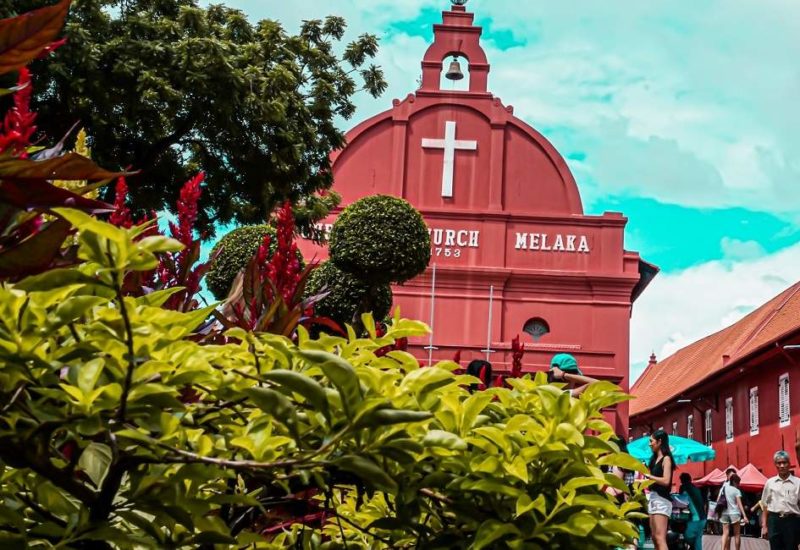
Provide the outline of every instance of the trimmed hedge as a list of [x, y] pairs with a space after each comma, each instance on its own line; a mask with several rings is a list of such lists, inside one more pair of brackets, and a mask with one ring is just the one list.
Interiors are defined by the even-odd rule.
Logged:
[[[305, 296], [309, 297], [325, 291], [330, 292], [325, 298], [315, 304], [314, 313], [316, 317], [328, 317], [342, 326], [354, 323], [354, 316], [366, 304], [365, 312], [372, 312], [374, 318], [381, 319], [388, 315], [393, 301], [393, 296], [390, 286], [386, 284], [376, 286], [371, 300], [367, 298], [370, 288], [368, 284], [351, 274], [342, 271], [331, 261], [326, 261], [314, 270], [310, 276], [305, 291]], [[365, 298], [370, 300], [365, 304]]]
[[271, 236], [270, 257], [277, 245], [275, 229], [268, 225], [249, 225], [237, 228], [226, 234], [214, 247], [212, 251], [212, 257], [222, 247], [222, 251], [212, 263], [205, 279], [207, 286], [217, 300], [222, 300], [227, 297], [236, 275], [243, 269], [256, 253], [266, 234]]
[[330, 256], [338, 268], [372, 284], [402, 283], [425, 271], [430, 259], [430, 238], [428, 229], [420, 213], [404, 199], [383, 195], [376, 195], [360, 199], [343, 210], [334, 224], [330, 236]]

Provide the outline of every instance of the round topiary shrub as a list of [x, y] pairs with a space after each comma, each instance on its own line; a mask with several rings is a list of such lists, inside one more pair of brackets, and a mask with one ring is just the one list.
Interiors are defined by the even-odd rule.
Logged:
[[404, 199], [384, 195], [376, 195], [360, 199], [343, 210], [334, 224], [330, 236], [329, 247], [331, 259], [342, 270], [348, 272], [369, 283], [377, 284], [402, 283], [423, 272], [430, 262], [430, 238], [428, 229], [420, 213]]
[[341, 271], [332, 261], [326, 261], [314, 270], [310, 276], [305, 289], [305, 297], [314, 296], [324, 291], [328, 292], [327, 296], [315, 304], [314, 315], [318, 317], [327, 317], [342, 325], [354, 323], [354, 317], [358, 316], [360, 312], [372, 312], [374, 319], [382, 319], [388, 314], [392, 306], [393, 296], [390, 286], [386, 284], [375, 286], [370, 297], [370, 286], [360, 279], [348, 273]]
[[219, 301], [227, 297], [236, 275], [244, 268], [257, 252], [266, 235], [270, 235], [271, 239], [270, 248], [270, 256], [277, 246], [276, 232], [274, 228], [268, 225], [251, 225], [239, 227], [226, 234], [214, 247], [211, 254], [212, 258], [221, 249], [220, 253], [213, 261], [205, 278], [208, 288]]

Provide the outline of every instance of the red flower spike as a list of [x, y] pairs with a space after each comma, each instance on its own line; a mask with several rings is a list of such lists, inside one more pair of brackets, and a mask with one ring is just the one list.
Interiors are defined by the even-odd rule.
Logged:
[[130, 211], [127, 206], [128, 188], [124, 177], [118, 178], [115, 190], [115, 198], [114, 203], [115, 211], [109, 216], [109, 222], [118, 227], [122, 227], [128, 229], [132, 227], [133, 223]]
[[262, 277], [271, 281], [286, 304], [290, 303], [298, 285], [302, 271], [297, 256], [298, 247], [294, 241], [295, 224], [290, 202], [286, 201], [278, 211], [276, 218], [277, 224], [276, 249], [268, 263], [264, 264], [269, 252], [268, 246], [270, 242], [267, 237], [259, 250], [258, 263], [262, 267]]
[[519, 334], [512, 340], [511, 348], [512, 352], [512, 367], [510, 377], [517, 378], [522, 375], [522, 359], [524, 355], [524, 343], [520, 343]]
[[32, 84], [30, 71], [26, 67], [20, 68], [17, 86], [19, 88], [14, 95], [12, 108], [6, 113], [0, 136], [0, 153], [11, 148], [15, 155], [21, 158], [27, 158], [26, 148], [30, 145], [31, 138], [37, 129], [34, 123], [37, 115], [30, 110], [30, 101], [32, 93]]
[[198, 209], [198, 203], [202, 193], [200, 186], [206, 176], [202, 171], [185, 183], [180, 192], [180, 196], [177, 204], [178, 226], [171, 224], [172, 236], [187, 247], [192, 244], [194, 228], [197, 219]]

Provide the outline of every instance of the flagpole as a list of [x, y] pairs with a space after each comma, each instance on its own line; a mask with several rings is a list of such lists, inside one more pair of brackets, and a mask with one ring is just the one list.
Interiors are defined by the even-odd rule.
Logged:
[[486, 349], [480, 351], [486, 352], [486, 360], [488, 361], [493, 350], [491, 348], [492, 329], [493, 307], [493, 293], [494, 287], [490, 284], [489, 301], [488, 319], [487, 328], [487, 344]]
[[430, 329], [429, 338], [429, 344], [426, 348], [428, 349], [428, 366], [432, 366], [432, 353], [435, 348], [433, 344], [434, 336], [434, 324], [435, 302], [436, 276], [436, 265], [434, 262], [432, 270], [432, 278], [430, 304], [430, 314], [429, 325]]

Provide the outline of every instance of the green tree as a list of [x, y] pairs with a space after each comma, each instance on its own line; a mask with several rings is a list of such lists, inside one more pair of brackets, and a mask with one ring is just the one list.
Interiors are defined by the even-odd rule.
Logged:
[[[34, 63], [35, 85], [34, 107], [39, 113], [38, 128], [56, 140], [78, 120], [90, 136], [93, 157], [100, 165], [141, 169], [141, 176], [129, 178], [133, 207], [148, 211], [174, 205], [181, 183], [202, 168], [207, 174], [200, 221], [263, 223], [276, 205], [289, 198], [295, 205], [300, 227], [307, 229], [339, 201], [334, 193], [316, 194], [331, 187], [330, 153], [344, 145], [343, 133], [334, 124], [336, 117], [350, 118], [356, 110], [352, 99], [362, 89], [376, 96], [386, 88], [380, 69], [368, 63], [378, 49], [376, 36], [365, 34], [349, 44], [341, 44], [346, 22], [339, 16], [305, 22], [297, 35], [288, 34], [276, 21], [266, 20], [251, 24], [241, 11], [220, 5], [200, 7], [197, 0], [74, 0], [64, 32], [68, 42], [46, 61]], [[0, 17], [8, 17], [50, 3], [43, 0], [10, 0], [0, 3]]]
[[311, 277], [306, 292], [307, 297], [325, 291], [330, 293], [315, 306], [318, 316], [329, 316], [339, 323], [351, 323], [357, 326], [361, 313], [371, 312], [377, 317], [381, 317], [387, 305], [391, 306], [392, 296], [390, 284], [401, 284], [424, 271], [430, 260], [430, 236], [424, 220], [420, 213], [404, 199], [385, 195], [375, 195], [362, 198], [345, 208], [339, 215], [332, 228], [329, 241], [330, 261]]

